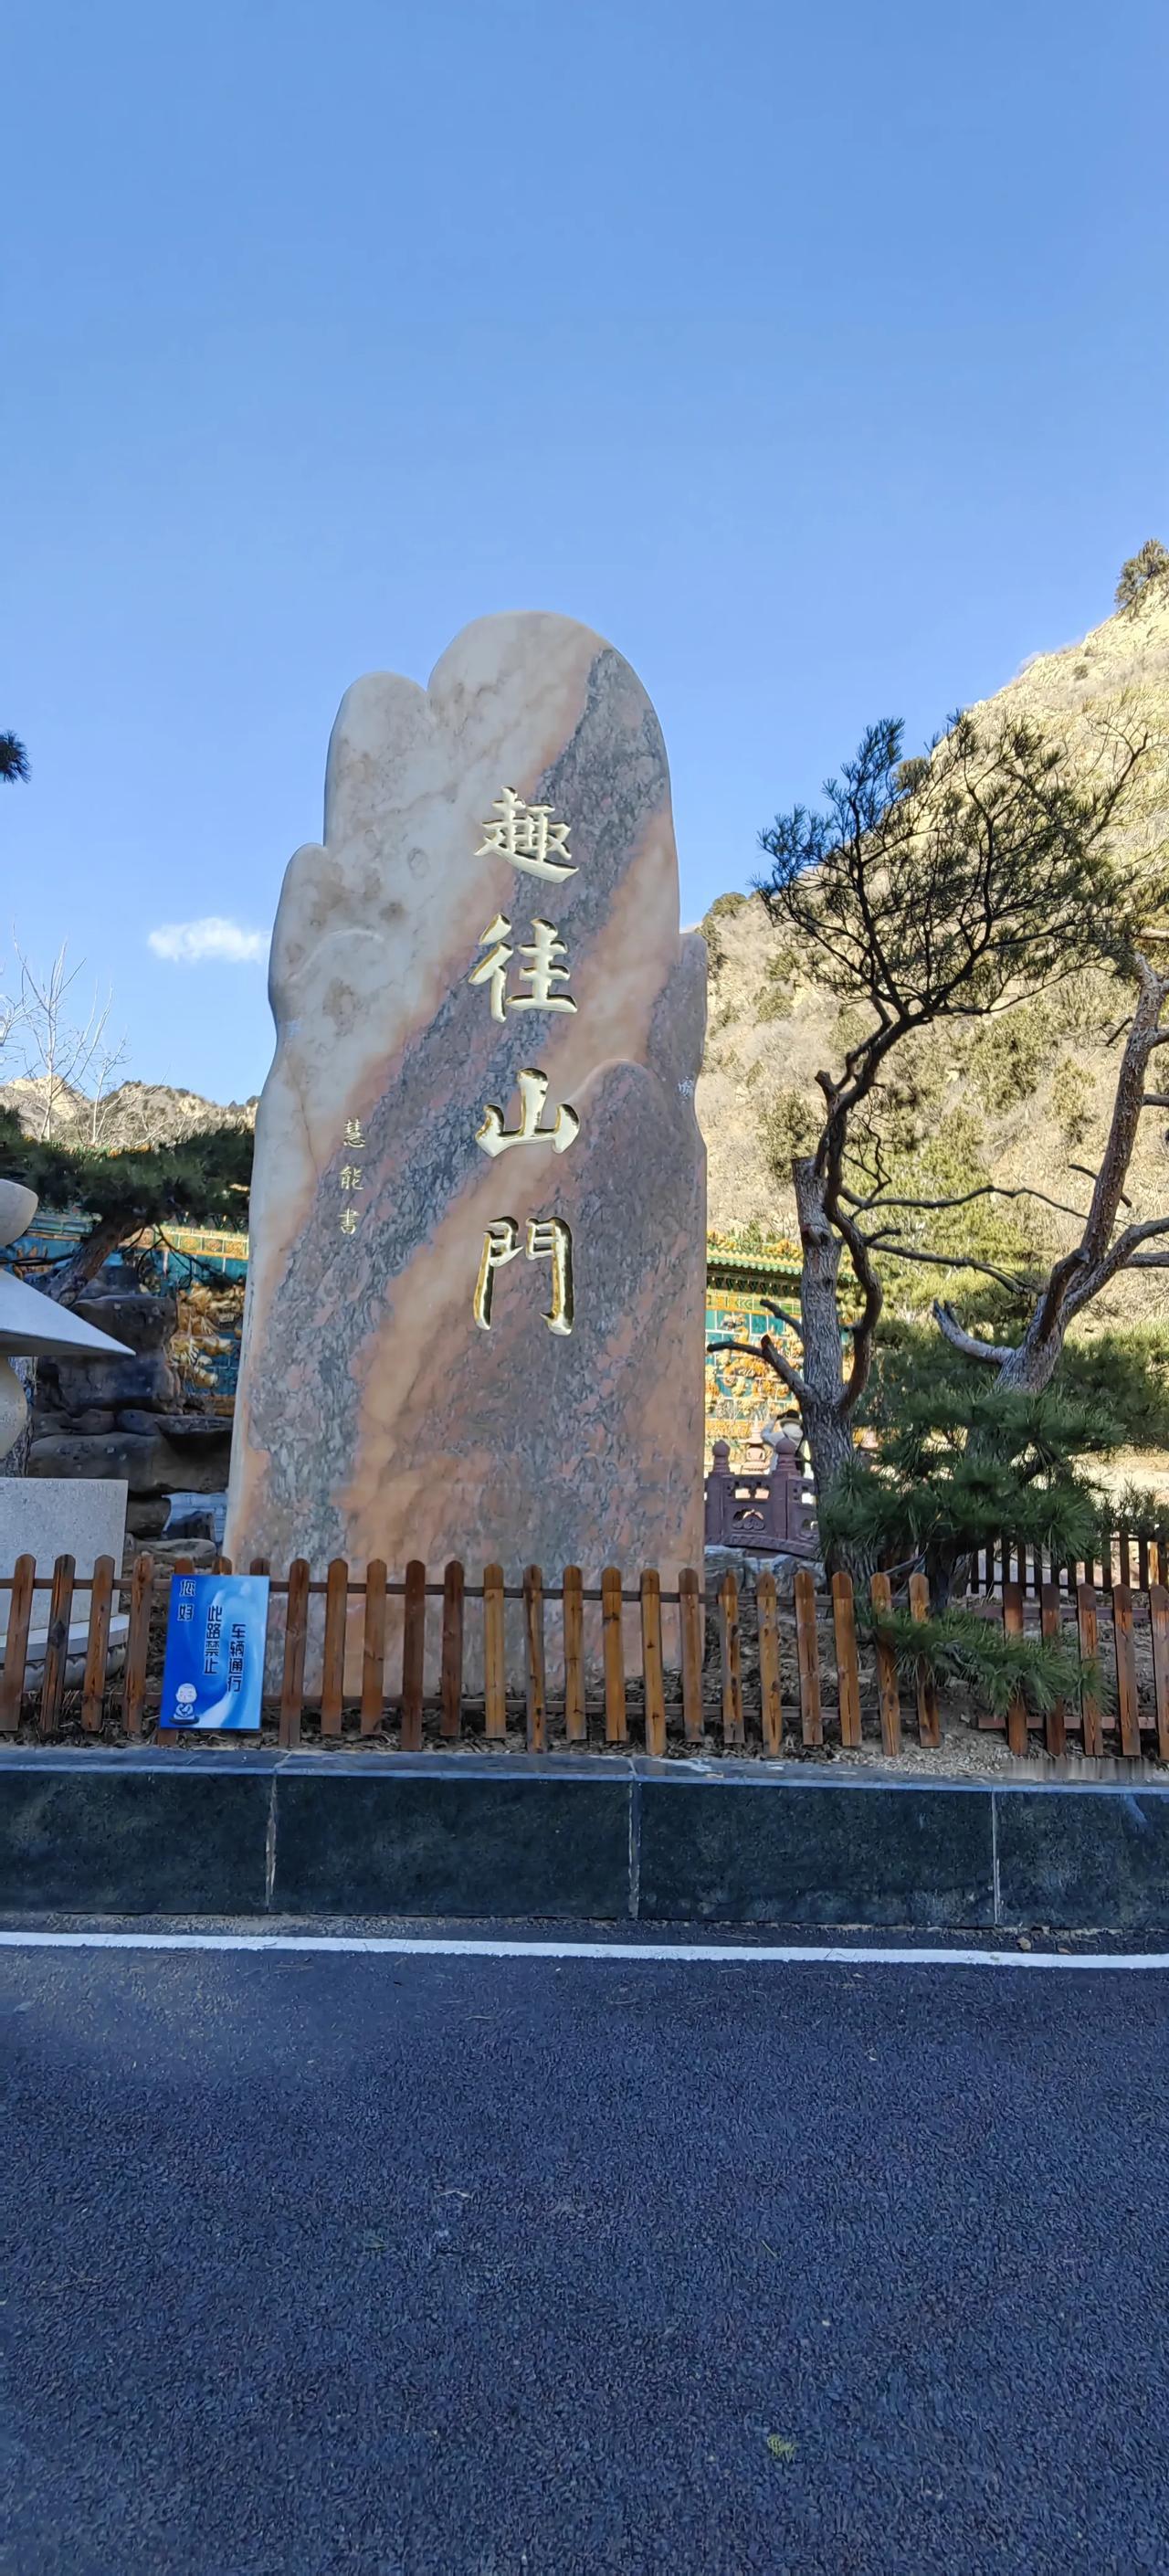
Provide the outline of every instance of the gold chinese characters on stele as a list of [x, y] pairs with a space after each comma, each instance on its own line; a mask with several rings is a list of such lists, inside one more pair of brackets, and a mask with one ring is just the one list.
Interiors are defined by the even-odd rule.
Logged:
[[698, 936], [681, 936], [667, 763], [656, 716], [632, 669], [598, 635], [565, 619], [536, 614], [485, 619], [456, 638], [425, 689], [386, 674], [358, 681], [343, 700], [328, 752], [325, 844], [299, 850], [287, 872], [274, 933], [270, 982], [278, 1043], [257, 1119], [249, 1292], [233, 1448], [227, 1546], [236, 1559], [407, 1562], [503, 1563], [510, 1580], [538, 1561], [552, 1582], [563, 1568], [701, 1563], [705, 1162], [692, 1104], [705, 1024], [705, 951]]

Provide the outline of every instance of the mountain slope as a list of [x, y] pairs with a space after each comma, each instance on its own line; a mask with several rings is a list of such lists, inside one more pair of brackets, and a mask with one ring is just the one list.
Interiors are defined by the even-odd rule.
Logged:
[[[55, 1141], [75, 1147], [97, 1144], [103, 1151], [124, 1150], [179, 1142], [200, 1130], [220, 1126], [254, 1126], [257, 1100], [220, 1105], [190, 1091], [127, 1080], [95, 1104], [65, 1083], [54, 1085], [50, 1131]], [[44, 1131], [50, 1087], [44, 1077], [17, 1076], [0, 1086], [0, 1104], [14, 1112], [26, 1134], [39, 1138]]]

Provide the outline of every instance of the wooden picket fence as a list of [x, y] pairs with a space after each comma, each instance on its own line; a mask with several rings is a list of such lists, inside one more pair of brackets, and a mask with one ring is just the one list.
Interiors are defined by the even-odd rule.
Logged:
[[[724, 1748], [778, 1758], [785, 1750], [838, 1745], [896, 1756], [907, 1731], [928, 1748], [942, 1743], [938, 1696], [924, 1671], [903, 1673], [881, 1623], [895, 1604], [889, 1574], [872, 1577], [872, 1620], [863, 1620], [846, 1574], [818, 1593], [810, 1568], [795, 1573], [793, 1601], [780, 1603], [772, 1574], [743, 1589], [733, 1572], [709, 1588], [692, 1568], [669, 1590], [650, 1569], [633, 1584], [611, 1567], [593, 1588], [571, 1567], [554, 1586], [533, 1566], [515, 1586], [493, 1565], [473, 1584], [455, 1562], [435, 1581], [417, 1560], [396, 1580], [377, 1562], [358, 1572], [336, 1559], [319, 1578], [299, 1559], [278, 1579], [260, 1559], [248, 1570], [270, 1575], [270, 1636], [276, 1647], [264, 1725], [281, 1746], [374, 1737], [408, 1752], [460, 1741], [549, 1749], [628, 1748], [654, 1756]], [[40, 1740], [154, 1736], [160, 1745], [190, 1742], [188, 1732], [158, 1727], [170, 1571], [142, 1553], [121, 1578], [109, 1557], [82, 1579], [66, 1555], [44, 1576], [26, 1555], [0, 1587], [11, 1595], [0, 1682], [0, 1735], [31, 1729]], [[1075, 1700], [1036, 1720], [1020, 1699], [1004, 1719], [981, 1715], [979, 1725], [1004, 1729], [1010, 1752], [1169, 1757], [1169, 1596], [1155, 1565], [1141, 1593], [1118, 1581], [1101, 1595], [1089, 1579], [1042, 1580], [1035, 1604], [1011, 1576], [981, 1611], [1013, 1633], [1074, 1634], [1090, 1676], [1115, 1666], [1115, 1693], [1082, 1686]], [[919, 1621], [929, 1614], [925, 1577], [915, 1573], [899, 1598]]]
[[1001, 1590], [1004, 1583], [1016, 1582], [1025, 1593], [1037, 1597], [1043, 1585], [1052, 1582], [1073, 1598], [1079, 1583], [1085, 1581], [1109, 1592], [1116, 1581], [1144, 1593], [1160, 1579], [1160, 1550], [1157, 1542], [1122, 1527], [1100, 1538], [1100, 1553], [1092, 1560], [1068, 1563], [1053, 1559], [1049, 1553], [1005, 1535], [977, 1553], [970, 1566], [971, 1591], [985, 1596]]

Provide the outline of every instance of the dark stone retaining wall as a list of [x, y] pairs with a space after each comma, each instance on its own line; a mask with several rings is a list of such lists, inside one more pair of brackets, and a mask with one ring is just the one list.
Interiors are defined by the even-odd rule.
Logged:
[[674, 1764], [616, 1757], [229, 1753], [194, 1750], [0, 1751], [0, 1913], [418, 1916], [978, 1929], [998, 1925], [1143, 1932], [1169, 1927], [1169, 1788], [1157, 1784], [949, 1783], [742, 1764]]

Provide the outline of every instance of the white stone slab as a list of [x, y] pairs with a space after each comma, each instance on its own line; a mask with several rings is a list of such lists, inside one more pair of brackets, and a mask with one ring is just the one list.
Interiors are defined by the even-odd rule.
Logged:
[[[17, 1557], [25, 1552], [35, 1557], [39, 1574], [50, 1572], [58, 1555], [72, 1554], [78, 1577], [91, 1577], [97, 1557], [110, 1555], [119, 1570], [123, 1556], [128, 1486], [124, 1480], [0, 1477], [0, 1576], [11, 1577]], [[0, 1628], [6, 1632], [10, 1594], [0, 1593]]]

